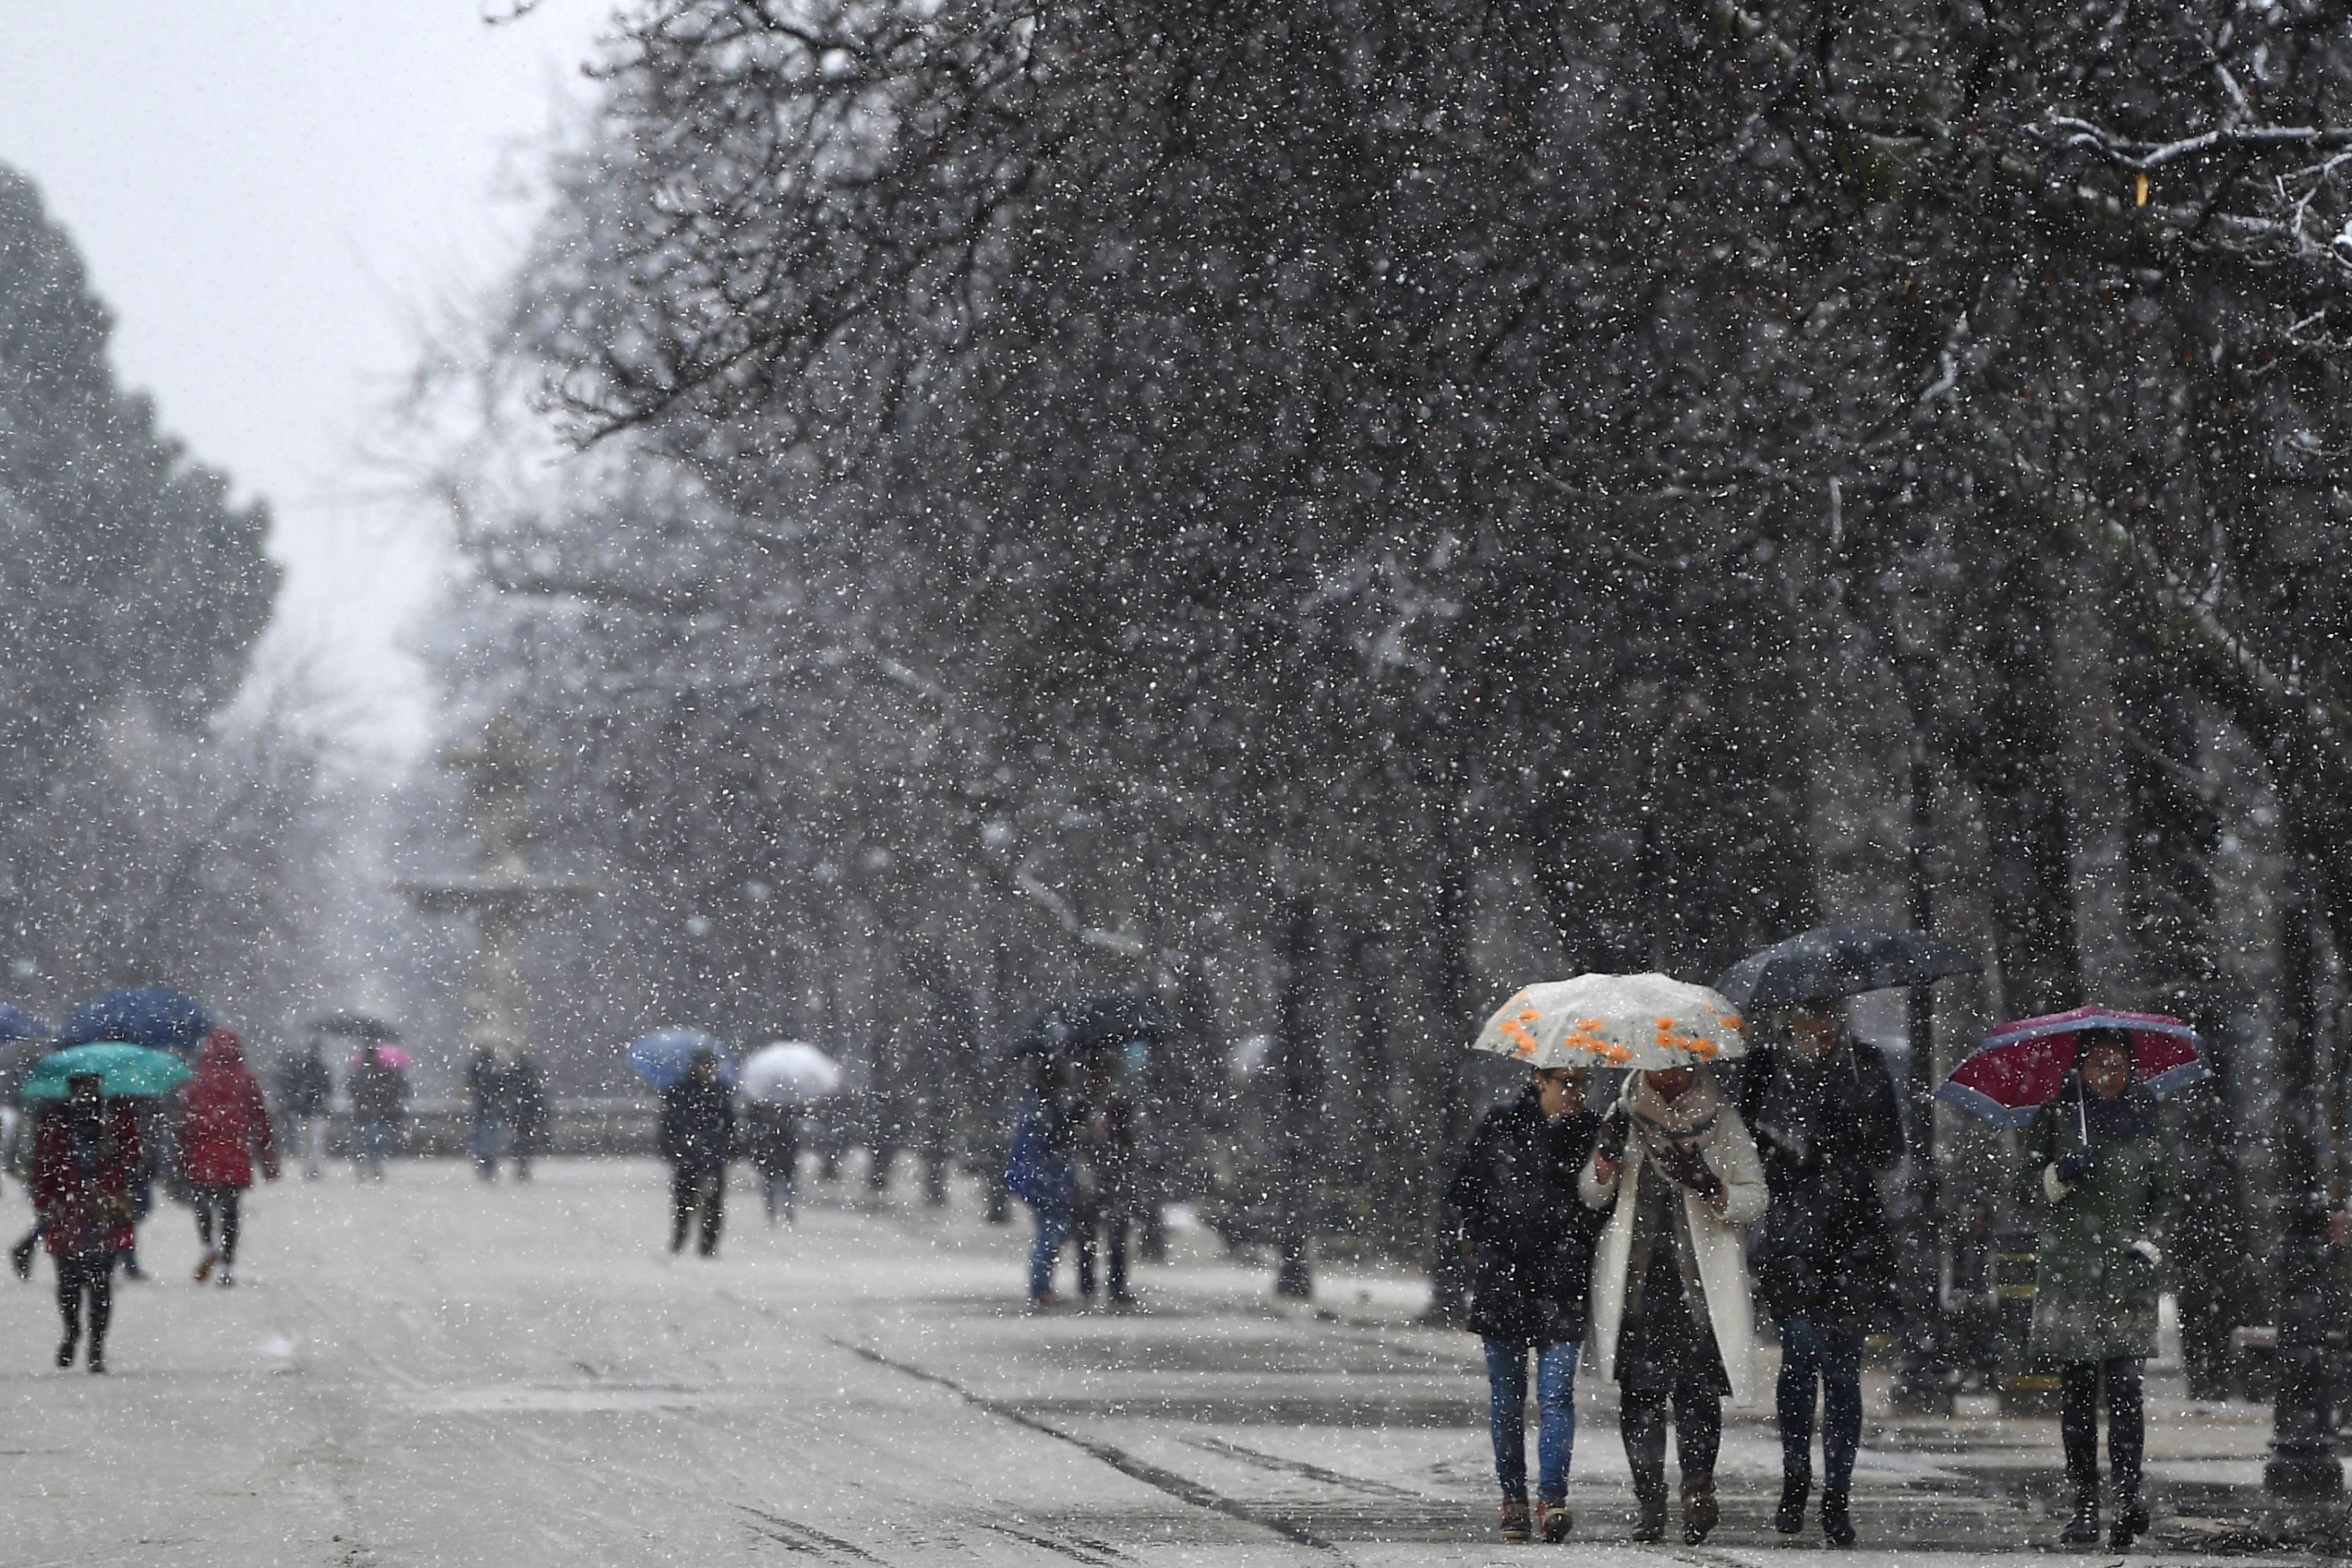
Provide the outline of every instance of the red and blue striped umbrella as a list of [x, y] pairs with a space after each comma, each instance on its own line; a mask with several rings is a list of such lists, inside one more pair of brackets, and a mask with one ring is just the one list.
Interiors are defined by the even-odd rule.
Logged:
[[1988, 1037], [1984, 1046], [1963, 1061], [1937, 1092], [1937, 1098], [2009, 1130], [2024, 1127], [2042, 1106], [2057, 1098], [2079, 1059], [2082, 1034], [2091, 1030], [2120, 1030], [2131, 1039], [2134, 1079], [2158, 1099], [2211, 1077], [2199, 1056], [2197, 1035], [2188, 1025], [2168, 1016], [2089, 1006], [2007, 1024]]

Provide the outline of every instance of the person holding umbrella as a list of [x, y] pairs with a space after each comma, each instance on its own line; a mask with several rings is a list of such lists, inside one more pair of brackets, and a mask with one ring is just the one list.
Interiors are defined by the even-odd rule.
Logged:
[[2040, 1233], [2030, 1349], [2061, 1366], [2062, 1439], [2075, 1509], [2060, 1539], [2063, 1545], [2095, 1545], [2101, 1536], [2096, 1405], [2102, 1382], [2105, 1389], [2116, 1507], [2109, 1549], [2122, 1552], [2150, 1525], [2141, 1489], [2145, 1438], [2140, 1363], [2156, 1352], [2165, 1237], [2181, 1210], [2175, 1151], [2148, 1089], [2136, 1080], [2134, 1036], [2123, 1027], [2092, 1027], [2075, 1036], [2079, 1065], [2058, 1097], [2041, 1108], [2028, 1126], [2013, 1191], [2019, 1202], [2040, 1215]]
[[1821, 1407], [1824, 1475], [1820, 1522], [1830, 1545], [1850, 1547], [1857, 1537], [1850, 1515], [1851, 1479], [1863, 1427], [1862, 1352], [1865, 1333], [1896, 1318], [1896, 1253], [1874, 1178], [1901, 1161], [1905, 1137], [1893, 1079], [1880, 1053], [1847, 1032], [1832, 1001], [1813, 1001], [1780, 1009], [1780, 1037], [1765, 1044], [1745, 1062], [1738, 1109], [1757, 1142], [1769, 1195], [1763, 1238], [1756, 1257], [1764, 1302], [1779, 1324], [1782, 1352], [1776, 1403], [1783, 1460], [1783, 1489], [1773, 1528], [1787, 1535], [1801, 1531], [1812, 1480], [1811, 1447], [1816, 1407]]
[[333, 1085], [317, 1035], [311, 1036], [302, 1053], [287, 1060], [278, 1073], [278, 1102], [281, 1116], [292, 1126], [292, 1144], [299, 1150], [304, 1179], [316, 1180], [322, 1174], [327, 1120]]
[[[1490, 1437], [1503, 1498], [1501, 1532], [1507, 1542], [1526, 1542], [1533, 1530], [1547, 1543], [1565, 1542], [1574, 1527], [1565, 1497], [1575, 1429], [1574, 1366], [1586, 1330], [1591, 1265], [1601, 1216], [1577, 1200], [1577, 1177], [1597, 1142], [1601, 1120], [1584, 1108], [1591, 1070], [1582, 1065], [1537, 1067], [1521, 1093], [1488, 1111], [1466, 1148], [1447, 1191], [1448, 1205], [1464, 1218], [1465, 1249], [1475, 1258], [1469, 1328], [1482, 1339], [1488, 1377]], [[1539, 1436], [1536, 1510], [1530, 1521], [1524, 1429], [1530, 1354], [1534, 1358]]]
[[192, 1190], [198, 1236], [205, 1253], [194, 1274], [196, 1284], [204, 1284], [217, 1268], [220, 1286], [233, 1287], [235, 1260], [241, 1232], [241, 1198], [253, 1182], [253, 1164], [257, 1156], [267, 1180], [277, 1181], [279, 1172], [268, 1110], [259, 1084], [246, 1066], [239, 1039], [227, 1029], [215, 1029], [202, 1050], [194, 1080], [183, 1099], [177, 1139], [184, 1176]]
[[1713, 1066], [1746, 1054], [1746, 1025], [1727, 1000], [1713, 990], [1652, 974], [1591, 974], [1522, 990], [1491, 1017], [1473, 1046], [1537, 1067], [1581, 1061], [1630, 1070], [1578, 1179], [1583, 1206], [1609, 1215], [1594, 1252], [1589, 1295], [1589, 1334], [1597, 1372], [1621, 1384], [1621, 1431], [1638, 1504], [1637, 1541], [1656, 1542], [1665, 1531], [1664, 1445], [1668, 1410], [1672, 1411], [1682, 1477], [1684, 1542], [1700, 1544], [1718, 1521], [1714, 1477], [1725, 1393], [1745, 1402], [1753, 1392], [1753, 1313], [1739, 1231], [1766, 1212], [1766, 1190], [1753, 1140], [1713, 1076]]
[[722, 1224], [727, 1166], [734, 1152], [735, 1126], [731, 1090], [721, 1077], [719, 1058], [714, 1048], [700, 1046], [691, 1052], [685, 1075], [663, 1091], [659, 1144], [661, 1156], [672, 1164], [670, 1252], [680, 1252], [699, 1220], [698, 1255], [714, 1257]]
[[352, 1110], [355, 1173], [362, 1179], [383, 1181], [385, 1164], [396, 1147], [398, 1123], [404, 1112], [410, 1089], [404, 1072], [385, 1055], [385, 1048], [373, 1039], [362, 1044], [357, 1064], [352, 1068], [347, 1086]]
[[1029, 1091], [1024, 1098], [1010, 1146], [1006, 1175], [1006, 1189], [1033, 1210], [1036, 1231], [1030, 1255], [1027, 1279], [1027, 1301], [1031, 1310], [1047, 1310], [1062, 1303], [1052, 1289], [1054, 1269], [1072, 1223], [1076, 1175], [1074, 1159], [1080, 1122], [1070, 1103], [1061, 1063], [1049, 1054], [1028, 1057]]
[[111, 1320], [111, 1275], [116, 1258], [131, 1248], [134, 1180], [142, 1157], [138, 1121], [128, 1100], [105, 1097], [103, 1072], [79, 1070], [67, 1079], [64, 1100], [41, 1111], [36, 1139], [31, 1184], [40, 1233], [55, 1266], [63, 1332], [55, 1361], [59, 1369], [69, 1368], [87, 1328], [87, 1366], [93, 1374], [106, 1372], [105, 1342]]

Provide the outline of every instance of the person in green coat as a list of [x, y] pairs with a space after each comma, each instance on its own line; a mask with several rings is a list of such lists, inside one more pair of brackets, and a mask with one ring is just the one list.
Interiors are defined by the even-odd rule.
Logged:
[[2075, 1072], [2060, 1096], [2039, 1112], [2024, 1134], [2024, 1162], [2015, 1182], [2018, 1200], [2039, 1217], [2039, 1252], [2030, 1348], [2062, 1369], [2062, 1438], [2076, 1510], [2060, 1539], [2063, 1545], [2095, 1545], [2100, 1536], [2096, 1405], [2102, 1378], [2107, 1390], [2109, 1456], [2116, 1499], [2111, 1548], [2121, 1552], [2149, 1525], [2140, 1489], [2145, 1425], [2141, 1392], [2141, 1360], [2156, 1352], [2164, 1239], [2181, 1205], [2175, 1150], [2148, 1092], [2133, 1082], [2131, 1041], [2122, 1030], [2085, 1030]]

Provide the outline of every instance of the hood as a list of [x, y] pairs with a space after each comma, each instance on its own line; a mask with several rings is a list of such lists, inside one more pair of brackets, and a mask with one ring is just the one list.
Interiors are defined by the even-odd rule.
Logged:
[[225, 1028], [214, 1030], [200, 1051], [197, 1064], [199, 1071], [220, 1071], [241, 1068], [244, 1064], [241, 1042], [234, 1033]]

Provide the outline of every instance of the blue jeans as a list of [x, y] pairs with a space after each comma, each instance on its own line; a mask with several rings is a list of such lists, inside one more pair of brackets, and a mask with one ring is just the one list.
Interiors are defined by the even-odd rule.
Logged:
[[[1575, 1427], [1573, 1388], [1579, 1344], [1566, 1342], [1535, 1349], [1536, 1389], [1539, 1420], [1538, 1437], [1539, 1499], [1546, 1504], [1564, 1501]], [[1505, 1496], [1525, 1501], [1528, 1493], [1525, 1444], [1525, 1408], [1528, 1392], [1528, 1347], [1517, 1342], [1488, 1338], [1483, 1341], [1490, 1388], [1490, 1429], [1497, 1479]]]
[[1031, 1253], [1028, 1276], [1028, 1293], [1033, 1301], [1051, 1293], [1054, 1269], [1071, 1224], [1071, 1213], [1066, 1205], [1043, 1205], [1033, 1202], [1029, 1204], [1036, 1221], [1037, 1231]]
[[1784, 1476], [1810, 1475], [1817, 1379], [1823, 1406], [1822, 1440], [1825, 1492], [1847, 1494], [1859, 1446], [1863, 1419], [1861, 1383], [1862, 1333], [1833, 1333], [1804, 1321], [1789, 1321], [1780, 1325], [1783, 1357], [1777, 1390], [1777, 1413], [1783, 1450]]

